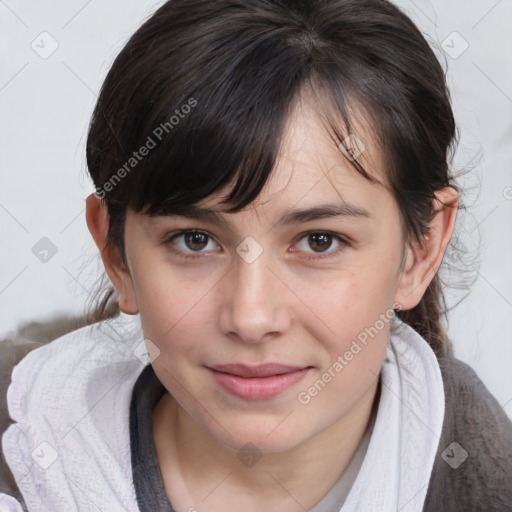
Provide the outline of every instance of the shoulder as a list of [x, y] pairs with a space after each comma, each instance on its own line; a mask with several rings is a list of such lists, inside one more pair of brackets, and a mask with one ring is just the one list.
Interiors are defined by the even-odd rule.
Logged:
[[424, 511], [486, 510], [490, 512], [510, 510], [512, 499], [512, 423], [500, 405], [471, 367], [465, 363], [452, 357], [439, 359], [445, 394], [445, 413], [442, 432], [427, 494]]
[[[45, 322], [32, 321], [25, 323], [18, 328], [17, 332], [4, 339], [0, 340], [0, 438], [14, 421], [9, 414], [7, 392], [11, 382], [13, 369], [31, 352], [47, 345], [51, 342], [86, 325], [87, 321], [84, 316], [76, 317], [65, 315], [61, 315]], [[1, 499], [2, 504], [7, 503], [14, 497], [26, 508], [11, 471], [5, 459], [3, 448], [0, 444], [0, 493], [5, 493]]]
[[[2, 341], [0, 347], [0, 435], [2, 439], [0, 462], [0, 492], [12, 496], [25, 506], [18, 484], [25, 467], [31, 464], [29, 444], [35, 445], [42, 427], [48, 430], [47, 435], [58, 431], [73, 420], [73, 416], [81, 413], [80, 407], [84, 408], [89, 403], [97, 403], [101, 388], [97, 383], [108, 385], [113, 378], [122, 383], [120, 372], [132, 369], [135, 375], [142, 363], [135, 358], [134, 343], [141, 338], [139, 334], [140, 321], [125, 316], [93, 324], [85, 325], [57, 335], [56, 339], [32, 341], [17, 338]], [[18, 451], [20, 428], [31, 440], [23, 445], [24, 451]], [[14, 422], [20, 427], [15, 429]], [[74, 404], [72, 411], [69, 404]]]
[[[13, 368], [17, 364], [31, 351], [43, 345], [43, 343], [31, 341], [16, 342], [10, 339], [0, 341], [0, 436], [2, 436], [12, 422], [12, 420], [9, 415], [7, 403], [7, 390], [11, 381], [11, 376]], [[6, 502], [15, 498], [25, 507], [23, 500], [4, 456], [3, 450], [0, 446], [0, 497], [2, 492], [7, 495], [0, 498], [1, 501]], [[15, 507], [11, 510], [17, 510]]]

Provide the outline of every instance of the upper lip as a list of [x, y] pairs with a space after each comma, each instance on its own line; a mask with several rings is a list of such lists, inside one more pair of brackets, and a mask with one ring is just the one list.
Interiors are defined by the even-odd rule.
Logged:
[[211, 366], [209, 368], [215, 371], [226, 373], [237, 376], [247, 378], [267, 377], [282, 374], [290, 373], [308, 368], [307, 366], [293, 366], [276, 363], [268, 363], [255, 366], [249, 366], [241, 364], [231, 364]]

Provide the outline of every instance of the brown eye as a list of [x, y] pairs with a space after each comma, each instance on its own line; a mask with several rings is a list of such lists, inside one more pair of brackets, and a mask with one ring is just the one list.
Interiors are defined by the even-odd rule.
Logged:
[[218, 252], [218, 246], [210, 235], [205, 232], [197, 230], [184, 230], [168, 236], [163, 240], [164, 245], [166, 246], [175, 253], [186, 258], [202, 257], [205, 256], [212, 251]]
[[322, 252], [326, 250], [331, 246], [333, 237], [328, 233], [313, 233], [308, 236], [308, 242], [311, 248], [318, 252]]
[[206, 248], [209, 238], [205, 233], [199, 232], [188, 232], [184, 234], [184, 241], [187, 247], [192, 250], [196, 251]]
[[[334, 233], [323, 231], [315, 231], [304, 234], [296, 244], [296, 249], [293, 249], [293, 252], [298, 251], [303, 252], [310, 255], [301, 258], [307, 260], [321, 259], [324, 258], [338, 256], [340, 252], [350, 245], [348, 241], [344, 239], [344, 237]], [[331, 250], [331, 246], [335, 248]], [[336, 245], [333, 246], [334, 241]]]

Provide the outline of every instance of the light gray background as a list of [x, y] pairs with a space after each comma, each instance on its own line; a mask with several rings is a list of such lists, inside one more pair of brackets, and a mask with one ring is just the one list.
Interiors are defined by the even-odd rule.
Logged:
[[[6, 0], [0, 2], [0, 105], [2, 116], [0, 145], [1, 157], [0, 219], [1, 231], [0, 274], [0, 337], [8, 336], [24, 320], [43, 320], [62, 312], [81, 313], [102, 267], [85, 222], [85, 199], [94, 189], [86, 173], [85, 152], [86, 130], [101, 83], [113, 60], [131, 34], [163, 2], [107, 1], [51, 1], [37, 2]], [[467, 215], [457, 217], [456, 235], [472, 254], [480, 241], [480, 267], [472, 260], [454, 260], [467, 273], [466, 279], [476, 278], [470, 294], [450, 315], [449, 332], [455, 344], [456, 355], [474, 368], [512, 418], [512, 172], [512, 30], [512, 0], [453, 1], [404, 0], [399, 3], [438, 49], [437, 53], [446, 67], [461, 139], [455, 162], [456, 170], [470, 168], [471, 172], [460, 182], [467, 190], [463, 198], [468, 207]], [[44, 263], [31, 250], [44, 237], [50, 239], [58, 251]], [[456, 303], [462, 296], [460, 290], [449, 291], [450, 304]], [[59, 46], [50, 56], [44, 55], [54, 44]], [[457, 283], [461, 276], [445, 276]]]

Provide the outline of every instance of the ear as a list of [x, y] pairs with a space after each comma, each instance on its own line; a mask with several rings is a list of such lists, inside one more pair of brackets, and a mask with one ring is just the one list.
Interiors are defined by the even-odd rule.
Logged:
[[117, 292], [120, 310], [124, 313], [135, 314], [138, 312], [138, 308], [135, 291], [132, 278], [127, 265], [123, 261], [120, 252], [117, 247], [107, 245], [107, 237], [109, 226], [109, 218], [107, 206], [103, 200], [93, 193], [86, 198], [86, 219], [89, 230], [94, 240], [100, 251], [103, 263], [106, 271]]
[[399, 277], [399, 282], [394, 302], [401, 305], [400, 309], [405, 310], [414, 308], [420, 301], [430, 283], [439, 269], [447, 246], [451, 237], [456, 217], [459, 196], [457, 191], [450, 187], [445, 187], [435, 193], [434, 207], [435, 213], [427, 231], [424, 236], [421, 245], [407, 248], [405, 265]]

